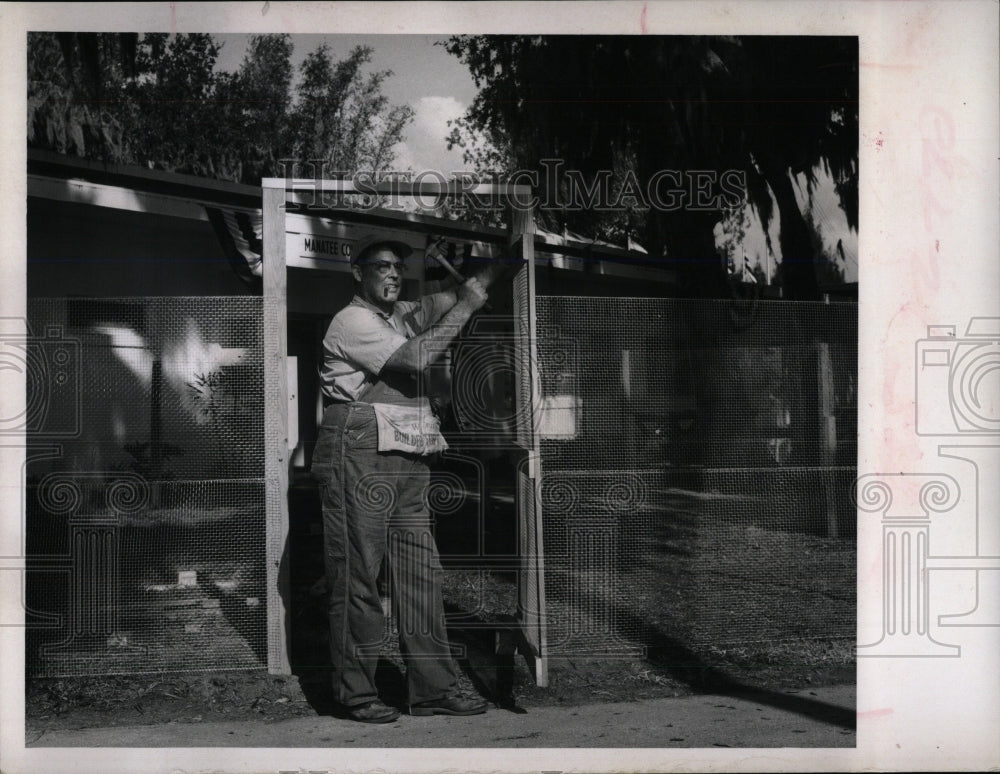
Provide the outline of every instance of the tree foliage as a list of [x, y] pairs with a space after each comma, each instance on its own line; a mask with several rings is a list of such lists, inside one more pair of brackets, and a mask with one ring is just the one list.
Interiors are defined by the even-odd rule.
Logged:
[[219, 79], [215, 76], [214, 69], [220, 48], [209, 34], [175, 35], [172, 40], [166, 33], [146, 34], [139, 46], [137, 63], [138, 77], [123, 84], [118, 107], [128, 130], [128, 139], [136, 161], [152, 168], [231, 180], [240, 180], [239, 149], [226, 142], [231, 136], [232, 104], [220, 99]]
[[[607, 169], [621, 185], [632, 173], [642, 189], [663, 169], [682, 172], [738, 170], [746, 179], [746, 195], [766, 228], [777, 214], [788, 290], [798, 298], [816, 297], [817, 285], [808, 227], [793, 194], [792, 175], [803, 174], [811, 186], [820, 168], [832, 174], [850, 225], [857, 226], [857, 41], [852, 38], [818, 37], [496, 36], [451, 37], [445, 48], [467, 65], [480, 91], [464, 117], [454, 124], [449, 144], [464, 147], [467, 160], [485, 171], [506, 172], [513, 168], [538, 169], [543, 159], [557, 157], [589, 179]], [[639, 231], [651, 255], [675, 267], [693, 296], [725, 293], [725, 263], [716, 253], [714, 231], [725, 209], [693, 207], [690, 194], [686, 206], [599, 214], [585, 211], [542, 213], [550, 228], [564, 226], [595, 236], [612, 231]], [[553, 182], [540, 175], [540, 195], [544, 199]]]
[[372, 50], [367, 47], [356, 47], [347, 59], [336, 63], [331, 60], [327, 46], [322, 46], [307, 56], [301, 67], [302, 79], [299, 89], [300, 98], [290, 117], [290, 146], [296, 158], [324, 160], [330, 171], [384, 170], [393, 159], [392, 146], [401, 139], [403, 128], [412, 120], [413, 110], [407, 106], [391, 106], [381, 90], [383, 82], [392, 74], [387, 70], [363, 75], [363, 67], [370, 62]]
[[220, 72], [216, 64], [222, 46], [210, 35], [149, 33], [141, 35], [31, 33], [28, 48], [28, 146], [90, 158], [142, 165], [151, 168], [255, 184], [263, 177], [283, 175], [282, 159], [325, 160], [328, 174], [336, 170], [378, 172], [389, 167], [413, 113], [409, 107], [391, 105], [381, 90], [391, 71], [367, 72], [372, 49], [358, 46], [343, 61], [334, 61], [325, 45], [308, 54], [294, 83], [290, 35], [252, 35], [241, 65], [235, 72]]
[[29, 147], [40, 147], [64, 153], [109, 161], [126, 160], [125, 128], [117, 116], [113, 96], [126, 76], [134, 76], [135, 52], [135, 35], [101, 35], [90, 33], [28, 33], [27, 89], [27, 139]]

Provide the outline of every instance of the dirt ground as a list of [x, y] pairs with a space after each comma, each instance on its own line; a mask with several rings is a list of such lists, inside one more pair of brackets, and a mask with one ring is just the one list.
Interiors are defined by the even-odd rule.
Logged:
[[[449, 627], [449, 637], [457, 650], [463, 688], [511, 710], [640, 701], [703, 694], [749, 695], [855, 684], [854, 641], [797, 639], [736, 647], [682, 645], [666, 639], [639, 656], [588, 658], [562, 655], [550, 658], [547, 688], [537, 686], [531, 666], [522, 656], [497, 657], [495, 651], [497, 628], [481, 625], [504, 619], [517, 606], [513, 585], [476, 574], [447, 573], [446, 606], [451, 613], [488, 609], [490, 621], [479, 621], [480, 627]], [[223, 721], [260, 720], [270, 722], [335, 713], [329, 681], [326, 621], [321, 588], [302, 583], [294, 587], [296, 611], [290, 653], [293, 675], [269, 675], [264, 670], [167, 672], [93, 677], [50, 677], [30, 679], [26, 685], [26, 728], [28, 741], [49, 730]], [[405, 677], [396, 639], [388, 629], [376, 678], [381, 696], [388, 703], [405, 708]]]
[[[783, 757], [796, 753], [787, 748], [821, 749], [826, 757], [839, 747], [838, 759], [847, 762], [856, 743], [855, 686], [845, 685], [740, 697], [714, 694], [573, 706], [542, 706], [515, 712], [494, 709], [474, 717], [430, 718], [402, 715], [397, 722], [377, 727], [319, 715], [268, 721], [231, 720], [47, 730], [30, 737], [27, 746], [44, 750], [50, 763], [60, 758], [75, 760], [113, 757], [118, 764], [131, 759], [150, 771], [147, 748], [171, 748], [169, 771], [203, 768], [203, 748], [278, 748], [261, 752], [281, 761], [292, 748], [309, 748], [310, 771], [349, 768], [348, 757], [359, 748], [388, 748], [379, 769], [409, 771], [409, 748], [535, 748], [534, 768], [538, 769], [546, 748], [592, 748], [579, 762], [599, 770], [622, 770], [622, 755], [594, 748], [633, 748], [626, 753], [635, 770], [662, 771], [672, 748], [784, 748]], [[476, 758], [445, 764], [443, 758], [436, 758], [446, 770], [504, 770], [512, 759], [480, 752]], [[549, 763], [541, 769], [564, 769], [569, 759], [549, 753]], [[735, 749], [739, 761], [755, 754], [752, 750]], [[636, 755], [645, 755], [647, 747], [646, 765], [635, 765]], [[191, 763], [178, 766], [184, 754]], [[296, 767], [277, 764], [283, 771]], [[684, 758], [673, 758], [674, 767]]]
[[[644, 655], [594, 658], [560, 655], [550, 659], [548, 687], [537, 687], [530, 664], [521, 656], [498, 657], [495, 652], [497, 630], [513, 619], [517, 604], [515, 584], [484, 573], [446, 572], [444, 587], [447, 612], [469, 621], [468, 611], [478, 611], [478, 626], [449, 626], [450, 640], [458, 649], [463, 689], [489, 698], [497, 706], [513, 710], [645, 701], [698, 695], [773, 696], [789, 691], [855, 684], [854, 640], [806, 637], [722, 646], [715, 630], [686, 638], [680, 624], [705, 618], [684, 614], [677, 600], [698, 602], [698, 577], [683, 564], [658, 562], [655, 578], [636, 577], [631, 589], [648, 590], [628, 596], [630, 606], [639, 606], [651, 632], [679, 632], [675, 635], [650, 637]], [[329, 685], [327, 632], [322, 583], [317, 583], [319, 562], [303, 563], [304, 570], [293, 574], [291, 657], [293, 675], [276, 676], [257, 670], [164, 672], [94, 677], [36, 677], [26, 683], [26, 729], [28, 742], [50, 730], [252, 720], [272, 722], [334, 714], [335, 710]], [[389, 703], [405, 708], [405, 678], [397, 644], [389, 631], [377, 676], [381, 697]], [[779, 589], [782, 609], [801, 620], [808, 620], [810, 607], [852, 612], [852, 602], [819, 598], [804, 583]], [[741, 609], [717, 611], [710, 620], [758, 620], [768, 609], [755, 609], [739, 596], [728, 600]], [[681, 589], [685, 594], [653, 594], [656, 588]], [[717, 562], [711, 567], [717, 579], [725, 568]], [[714, 604], [703, 603], [698, 610], [716, 611]], [[851, 573], [825, 573], [852, 579]], [[233, 631], [233, 648], [242, 643]], [[160, 645], [173, 649], [173, 640]], [[790, 562], [782, 566], [787, 578]]]
[[[288, 676], [269, 675], [260, 671], [34, 679], [26, 686], [26, 737], [29, 742], [48, 730], [122, 726], [252, 720], [271, 722], [335, 713], [326, 668], [318, 667]], [[465, 689], [491, 698], [496, 705], [514, 710], [551, 706], [577, 706], [719, 693], [744, 696], [855, 683], [852, 646], [828, 645], [826, 658], [818, 658], [814, 646], [806, 653], [801, 646], [785, 648], [784, 658], [769, 648], [768, 664], [747, 652], [744, 665], [715, 666], [653, 663], [648, 660], [557, 659], [550, 664], [549, 687], [538, 688], [526, 663], [519, 656], [513, 664], [497, 664], [475, 641], [476, 637], [465, 636], [466, 656], [459, 660]], [[390, 703], [405, 707], [405, 682], [399, 658], [390, 653], [380, 664], [377, 677], [381, 694]], [[453, 643], [464, 639], [453, 633]]]

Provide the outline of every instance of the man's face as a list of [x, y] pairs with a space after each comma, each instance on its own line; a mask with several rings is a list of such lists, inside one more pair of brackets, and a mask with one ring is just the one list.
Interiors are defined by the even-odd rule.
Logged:
[[389, 247], [378, 247], [363, 260], [353, 267], [353, 273], [360, 286], [360, 294], [363, 299], [389, 312], [399, 297], [402, 286], [404, 263]]

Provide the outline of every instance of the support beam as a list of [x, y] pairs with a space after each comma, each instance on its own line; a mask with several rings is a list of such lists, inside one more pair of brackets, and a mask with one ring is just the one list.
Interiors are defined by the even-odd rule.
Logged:
[[285, 190], [283, 186], [263, 188], [263, 278], [264, 398], [265, 458], [264, 462], [266, 514], [267, 649], [268, 671], [272, 674], [290, 674], [291, 670], [288, 654], [289, 614], [289, 569], [287, 551], [289, 525], [288, 502], [289, 462], [288, 437], [287, 330], [287, 296], [285, 214]]
[[839, 537], [839, 532], [836, 493], [836, 484], [831, 470], [836, 464], [836, 428], [834, 375], [829, 344], [825, 342], [816, 343], [817, 379], [817, 402], [818, 408], [817, 427], [820, 463], [823, 469], [823, 483], [825, 502], [827, 536], [833, 538]]
[[515, 292], [515, 326], [520, 346], [527, 351], [519, 354], [518, 393], [520, 400], [518, 407], [519, 441], [527, 450], [526, 466], [518, 476], [519, 536], [520, 567], [519, 588], [520, 615], [526, 641], [534, 650], [534, 667], [536, 683], [543, 688], [548, 685], [548, 662], [546, 634], [545, 577], [541, 491], [541, 461], [538, 423], [541, 395], [537, 348], [537, 329], [535, 304], [536, 286], [534, 252], [534, 219], [532, 210], [513, 201], [507, 209], [508, 241], [511, 260], [522, 263], [518, 274], [523, 278], [526, 293]]

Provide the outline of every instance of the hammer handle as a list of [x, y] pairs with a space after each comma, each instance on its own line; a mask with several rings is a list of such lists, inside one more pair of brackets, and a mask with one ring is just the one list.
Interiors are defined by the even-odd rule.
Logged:
[[[446, 258], [435, 251], [432, 255], [437, 262], [460, 284], [465, 284], [467, 278], [460, 273]], [[492, 311], [492, 307], [487, 300], [482, 309], [488, 313]]]

